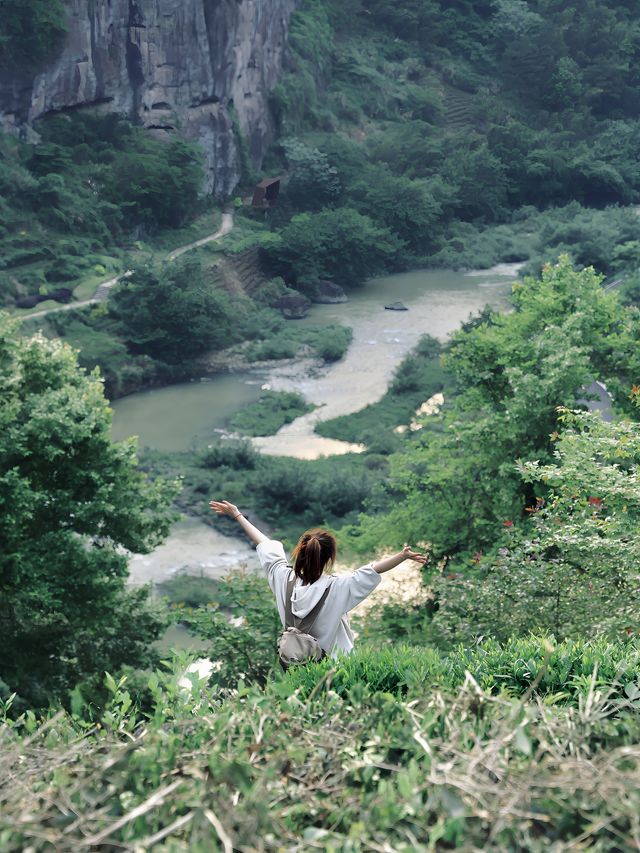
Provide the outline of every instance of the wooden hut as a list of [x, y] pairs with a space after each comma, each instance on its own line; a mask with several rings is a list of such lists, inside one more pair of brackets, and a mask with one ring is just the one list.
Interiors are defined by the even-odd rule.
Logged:
[[258, 183], [255, 187], [251, 204], [253, 207], [266, 208], [273, 206], [278, 198], [281, 178], [277, 177], [274, 178], [267, 178]]

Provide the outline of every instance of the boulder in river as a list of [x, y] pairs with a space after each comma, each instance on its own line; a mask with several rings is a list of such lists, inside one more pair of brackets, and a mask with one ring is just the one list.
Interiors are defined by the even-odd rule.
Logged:
[[311, 301], [305, 296], [299, 293], [283, 295], [277, 302], [277, 306], [281, 311], [285, 319], [301, 319], [305, 317], [311, 305]]
[[347, 302], [347, 297], [342, 287], [328, 280], [317, 280], [310, 289], [309, 295], [313, 303], [324, 304], [335, 304]]
[[401, 301], [397, 301], [392, 303], [385, 305], [385, 310], [401, 311], [405, 311], [409, 310]]

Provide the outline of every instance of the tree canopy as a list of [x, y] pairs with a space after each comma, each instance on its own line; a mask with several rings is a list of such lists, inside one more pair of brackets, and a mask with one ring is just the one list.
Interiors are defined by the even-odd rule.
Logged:
[[144, 553], [159, 544], [168, 531], [175, 486], [159, 480], [151, 484], [137, 466], [134, 441], [112, 443], [109, 437], [111, 414], [99, 376], [79, 369], [74, 351], [67, 345], [38, 336], [24, 339], [16, 335], [16, 325], [0, 314], [0, 618], [3, 639], [0, 649], [0, 681], [35, 705], [46, 705], [54, 697], [64, 697], [76, 684], [105, 670], [113, 670], [125, 663], [142, 664], [149, 658], [149, 643], [156, 638], [163, 621], [148, 601], [148, 589], [127, 589], [127, 560], [123, 549]]
[[10, 68], [16, 65], [22, 68], [37, 69], [40, 64], [47, 60], [60, 44], [66, 31], [65, 12], [62, 0], [3, 0], [0, 9], [0, 68]]
[[522, 480], [514, 466], [517, 459], [551, 461], [555, 447], [552, 437], [557, 431], [557, 406], [574, 408], [584, 389], [594, 378], [607, 382], [619, 408], [629, 410], [628, 395], [639, 367], [637, 340], [638, 310], [622, 308], [615, 294], [605, 292], [594, 270], [574, 271], [566, 256], [557, 265], [547, 266], [539, 280], [529, 279], [513, 288], [515, 310], [510, 314], [488, 314], [455, 333], [444, 362], [458, 383], [458, 394], [445, 412], [442, 432], [425, 431], [407, 450], [392, 457], [383, 514], [364, 519], [365, 540], [430, 541], [436, 556], [469, 555], [494, 543], [505, 519], [517, 519], [536, 499], [530, 483]]
[[110, 310], [123, 326], [125, 339], [133, 351], [143, 353], [165, 362], [175, 364], [194, 358], [209, 350], [218, 348], [230, 340], [231, 306], [226, 296], [209, 281], [198, 260], [192, 257], [166, 264], [163, 268], [157, 269], [150, 265], [137, 269], [132, 276], [121, 281], [110, 302]]

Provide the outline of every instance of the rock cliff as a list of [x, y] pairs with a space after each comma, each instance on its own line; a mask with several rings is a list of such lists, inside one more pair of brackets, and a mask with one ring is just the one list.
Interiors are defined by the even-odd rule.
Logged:
[[160, 135], [176, 132], [200, 143], [206, 155], [206, 191], [219, 195], [231, 193], [240, 176], [239, 127], [253, 164], [258, 166], [273, 132], [267, 103], [268, 93], [280, 76], [285, 62], [288, 25], [296, 0], [65, 0], [68, 34], [57, 59], [35, 76], [3, 74], [0, 80], [0, 127], [28, 133], [36, 119], [50, 112], [84, 108], [121, 112]]

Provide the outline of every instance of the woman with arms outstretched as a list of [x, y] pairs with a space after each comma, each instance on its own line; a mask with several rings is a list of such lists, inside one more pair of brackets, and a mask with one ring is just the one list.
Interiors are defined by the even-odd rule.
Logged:
[[258, 557], [274, 594], [282, 624], [286, 626], [287, 598], [292, 585], [291, 611], [297, 619], [303, 620], [317, 608], [317, 615], [307, 630], [317, 641], [326, 654], [334, 656], [340, 652], [347, 653], [353, 649], [353, 640], [346, 614], [369, 595], [380, 583], [380, 575], [394, 568], [407, 559], [424, 564], [427, 558], [406, 546], [397, 553], [376, 562], [368, 563], [348, 575], [330, 576], [324, 572], [334, 563], [336, 555], [336, 540], [332, 534], [319, 528], [309, 530], [301, 536], [292, 554], [293, 568], [289, 565], [281, 542], [269, 539], [239, 511], [238, 507], [226, 501], [211, 500], [209, 507], [218, 514], [226, 515], [235, 520], [256, 546]]

